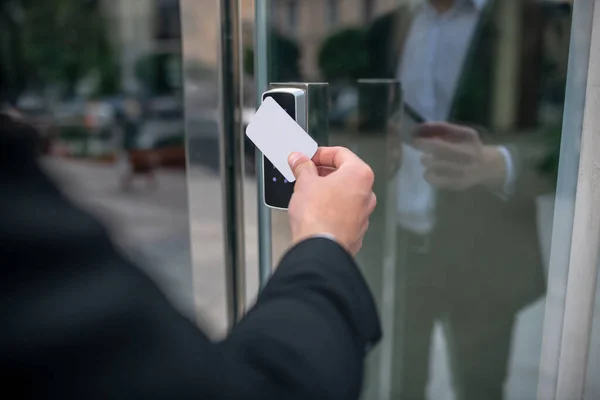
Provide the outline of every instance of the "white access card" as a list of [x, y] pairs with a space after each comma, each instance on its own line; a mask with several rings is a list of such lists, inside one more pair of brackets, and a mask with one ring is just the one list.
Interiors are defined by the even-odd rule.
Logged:
[[318, 145], [287, 113], [277, 102], [268, 96], [263, 102], [255, 114], [251, 119], [249, 124], [246, 129], [246, 135], [264, 155], [279, 171], [289, 182], [294, 182], [295, 178], [291, 169], [288, 164], [288, 157], [293, 152], [299, 152], [312, 159], [318, 148]]

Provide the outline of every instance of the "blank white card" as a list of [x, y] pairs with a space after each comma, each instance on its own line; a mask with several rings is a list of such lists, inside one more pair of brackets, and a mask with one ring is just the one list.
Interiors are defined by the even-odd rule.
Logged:
[[295, 178], [291, 169], [288, 164], [288, 158], [291, 153], [298, 152], [312, 158], [318, 149], [318, 145], [287, 113], [277, 102], [268, 96], [263, 102], [251, 120], [246, 130], [246, 134], [248, 137], [265, 156], [289, 182], [294, 182]]

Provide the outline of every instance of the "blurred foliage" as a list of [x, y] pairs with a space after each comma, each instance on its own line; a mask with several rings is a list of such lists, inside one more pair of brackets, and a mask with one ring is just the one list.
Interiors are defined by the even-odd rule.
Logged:
[[151, 95], [159, 95], [170, 94], [182, 87], [181, 55], [173, 53], [153, 53], [139, 59], [135, 65], [135, 71], [136, 77], [142, 84], [147, 93]]
[[121, 92], [121, 68], [119, 64], [112, 60], [112, 57], [108, 57], [97, 66], [98, 84], [96, 90], [93, 94], [96, 97], [103, 97], [117, 94]]
[[[18, 10], [18, 18], [11, 36], [19, 51], [14, 52], [18, 57], [9, 61], [14, 65], [19, 65], [22, 80], [29, 86], [43, 87], [49, 84], [59, 84], [66, 89], [67, 94], [72, 94], [81, 79], [94, 72], [98, 78], [98, 93], [115, 92], [119, 87], [118, 69], [106, 30], [108, 25], [102, 15], [98, 0], [1, 0], [6, 3], [11, 3], [11, 9]], [[0, 10], [7, 9], [3, 6]]]
[[144, 82], [144, 87], [152, 93], [157, 93], [164, 92], [168, 86], [167, 82], [164, 78], [165, 74], [160, 72], [165, 72], [165, 64], [167, 61], [168, 55], [164, 54], [151, 54], [137, 60], [135, 66], [135, 73], [136, 77], [139, 81]]
[[322, 43], [318, 55], [318, 64], [321, 72], [324, 78], [329, 81], [349, 80], [354, 81], [367, 75], [366, 71], [368, 67], [368, 55], [366, 45], [366, 38], [365, 31], [361, 29], [351, 28], [346, 28], [329, 35]]
[[[298, 44], [293, 40], [284, 36], [276, 30], [272, 29], [269, 36], [269, 63], [268, 67], [269, 73], [269, 82], [302, 81], [299, 63], [301, 53]], [[250, 47], [246, 47], [243, 52], [243, 68], [245, 73], [254, 77], [254, 49]]]

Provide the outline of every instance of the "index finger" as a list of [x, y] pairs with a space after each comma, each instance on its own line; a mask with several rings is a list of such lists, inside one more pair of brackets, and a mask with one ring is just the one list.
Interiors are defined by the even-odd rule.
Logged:
[[347, 148], [341, 147], [319, 147], [312, 159], [317, 167], [326, 167], [338, 169], [343, 165], [347, 163], [361, 161], [360, 158]]

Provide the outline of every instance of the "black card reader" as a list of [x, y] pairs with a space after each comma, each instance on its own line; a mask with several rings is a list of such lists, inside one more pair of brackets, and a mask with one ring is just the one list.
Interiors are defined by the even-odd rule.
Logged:
[[[289, 203], [294, 190], [294, 184], [287, 181], [284, 177], [267, 158], [263, 156], [263, 174], [264, 190], [263, 197], [265, 205], [271, 208], [284, 210], [288, 209]], [[269, 97], [276, 101], [298, 124], [302, 129], [307, 130], [307, 124], [306, 105], [307, 101], [305, 91], [297, 88], [276, 88], [263, 93], [262, 97], [262, 101]]]

